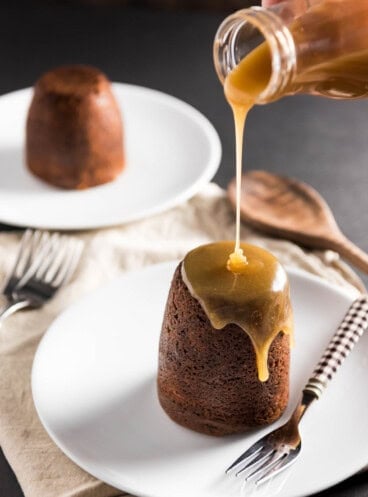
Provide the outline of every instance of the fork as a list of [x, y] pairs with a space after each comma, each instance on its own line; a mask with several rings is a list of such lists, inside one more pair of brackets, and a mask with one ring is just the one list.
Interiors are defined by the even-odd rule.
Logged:
[[[0, 310], [0, 319], [5, 318], [8, 314], [8, 307], [14, 305], [13, 298], [13, 292], [21, 279], [34, 263], [36, 255], [40, 253], [40, 248], [45, 244], [49, 235], [47, 232], [43, 232], [36, 230], [27, 229], [22, 237], [14, 265], [6, 282], [5, 286], [2, 290], [2, 294], [7, 298], [7, 304]], [[23, 308], [22, 304], [19, 302], [19, 306], [11, 311], [14, 312]]]
[[299, 423], [308, 408], [314, 401], [319, 399], [328, 383], [351, 351], [368, 326], [368, 295], [362, 295], [353, 302], [322, 356], [313, 373], [303, 389], [301, 398], [289, 420], [282, 426], [266, 435], [254, 444], [237, 459], [231, 465], [226, 471], [226, 474], [233, 470], [237, 470], [236, 476], [246, 473], [246, 481], [252, 480], [258, 485], [262, 484], [292, 465], [296, 460], [301, 451], [301, 439], [298, 428]]
[[42, 306], [45, 302], [53, 297], [59, 288], [66, 284], [74, 272], [79, 261], [83, 248], [83, 242], [74, 238], [57, 234], [50, 234], [46, 232], [27, 230], [21, 240], [21, 246], [14, 266], [3, 292], [9, 302], [0, 310], [0, 323], [7, 317], [19, 310], [26, 308], [36, 308]]

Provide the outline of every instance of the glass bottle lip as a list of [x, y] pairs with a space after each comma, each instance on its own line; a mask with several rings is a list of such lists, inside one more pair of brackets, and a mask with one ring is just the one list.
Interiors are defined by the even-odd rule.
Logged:
[[[239, 11], [226, 18], [220, 26], [216, 34], [213, 49], [214, 62], [216, 71], [220, 80], [223, 84], [226, 77], [233, 68], [240, 62], [236, 55], [237, 41], [240, 31], [248, 25], [254, 28], [257, 35], [261, 34], [270, 47], [272, 68], [270, 82], [257, 98], [256, 103], [261, 104], [272, 101], [280, 95], [294, 75], [296, 67], [296, 50], [293, 38], [289, 30], [280, 17], [271, 10], [263, 7], [254, 6]], [[242, 57], [246, 55], [254, 48], [250, 48]]]

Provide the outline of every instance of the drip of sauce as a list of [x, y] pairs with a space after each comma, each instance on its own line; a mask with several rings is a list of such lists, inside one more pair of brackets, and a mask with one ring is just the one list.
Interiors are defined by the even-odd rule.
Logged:
[[247, 262], [245, 271], [235, 273], [227, 269], [226, 263], [233, 249], [233, 241], [224, 241], [201, 246], [193, 250], [186, 255], [182, 265], [182, 277], [192, 296], [199, 301], [212, 325], [216, 329], [222, 329], [228, 324], [233, 323], [239, 326], [248, 334], [255, 350], [259, 381], [266, 381], [269, 375], [267, 363], [269, 347], [280, 331], [288, 334], [292, 334], [292, 313], [289, 294], [289, 283], [284, 269], [275, 257], [264, 249], [240, 242], [240, 247], [246, 258]]

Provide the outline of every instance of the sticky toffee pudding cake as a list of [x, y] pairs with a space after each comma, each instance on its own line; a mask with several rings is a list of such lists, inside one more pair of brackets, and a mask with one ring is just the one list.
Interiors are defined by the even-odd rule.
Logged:
[[120, 111], [111, 89], [110, 82], [104, 74], [94, 67], [81, 65], [59, 67], [44, 74], [35, 84], [33, 97], [28, 114], [26, 128], [26, 142], [25, 153], [27, 166], [32, 173], [50, 184], [67, 189], [84, 189], [114, 180], [124, 167], [123, 132]]
[[161, 406], [173, 420], [188, 428], [211, 435], [224, 435], [243, 432], [253, 427], [270, 424], [281, 416], [287, 404], [289, 388], [289, 340], [293, 328], [288, 279], [284, 269], [275, 257], [264, 249], [241, 243], [241, 249], [247, 261], [243, 266], [229, 268], [229, 257], [233, 249], [233, 242], [219, 242], [199, 247], [188, 253], [175, 271], [168, 297], [162, 327], [159, 350], [158, 393]]

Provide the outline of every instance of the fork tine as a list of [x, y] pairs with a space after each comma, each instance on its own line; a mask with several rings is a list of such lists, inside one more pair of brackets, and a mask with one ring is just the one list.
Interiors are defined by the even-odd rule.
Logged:
[[13, 267], [11, 274], [19, 275], [18, 271], [21, 269], [22, 264], [21, 264], [26, 256], [27, 253], [29, 253], [30, 247], [29, 243], [30, 239], [32, 236], [32, 231], [28, 228], [24, 233], [21, 239], [20, 247]]
[[13, 270], [16, 278], [27, 280], [32, 276], [35, 270], [34, 259], [36, 255], [41, 248], [43, 244], [45, 236], [41, 231], [37, 230], [32, 230], [28, 229], [23, 236], [21, 242], [21, 246], [17, 260], [16, 265]]
[[31, 247], [30, 262], [32, 261], [38, 252], [38, 251], [42, 246], [45, 241], [48, 237], [50, 235], [46, 232], [43, 232], [39, 230], [34, 230], [33, 235], [31, 242]]
[[65, 285], [71, 277], [75, 270], [80, 260], [84, 245], [83, 242], [77, 239], [67, 239], [66, 254], [64, 261], [57, 274], [56, 274], [52, 283], [53, 286], [58, 287]]
[[49, 265], [46, 269], [46, 271], [43, 278], [46, 283], [52, 284], [58, 273], [61, 269], [64, 263], [66, 257], [68, 256], [67, 251], [68, 246], [66, 237], [62, 237], [58, 240], [58, 244], [55, 248], [56, 254], [53, 253], [51, 257], [51, 261]]
[[260, 477], [260, 479], [274, 467], [285, 457], [288, 455], [284, 452], [279, 453], [281, 452], [274, 451], [274, 452], [264, 463], [259, 466], [246, 477], [246, 481]]
[[34, 246], [38, 244], [41, 233], [39, 230], [35, 230], [27, 229], [22, 237], [18, 254], [17, 258], [13, 267], [12, 273], [18, 278], [20, 278], [26, 270], [31, 263], [33, 255], [34, 250]]
[[45, 244], [45, 251], [42, 259], [38, 267], [35, 275], [37, 279], [44, 279], [50, 267], [54, 262], [54, 261], [57, 256], [60, 245], [60, 235], [56, 233], [50, 236], [48, 243]]
[[31, 256], [30, 264], [20, 279], [15, 288], [21, 288], [31, 277], [33, 277], [38, 270], [40, 265], [44, 264], [46, 256], [50, 249], [50, 237], [48, 233], [44, 232], [39, 236], [39, 242], [34, 242], [32, 250], [34, 254], [33, 260]]
[[228, 473], [242, 462], [249, 458], [250, 456], [255, 455], [256, 451], [257, 453], [262, 449], [263, 445], [263, 438], [255, 443], [250, 447], [235, 460], [225, 471], [226, 475]]
[[280, 460], [278, 462], [275, 466], [269, 469], [265, 474], [255, 481], [255, 484], [258, 486], [266, 482], [283, 471], [290, 466], [295, 462], [298, 455], [297, 452], [292, 451]]
[[236, 476], [238, 476], [246, 471], [252, 470], [252, 469], [257, 467], [261, 464], [268, 460], [274, 451], [274, 449], [269, 447], [265, 446], [257, 455], [246, 463], [236, 474]]
[[69, 264], [69, 267], [67, 271], [66, 271], [61, 283], [59, 283], [63, 285], [67, 283], [74, 273], [80, 260], [84, 248], [84, 244], [81, 240], [77, 240], [77, 241], [74, 245], [73, 256]]

